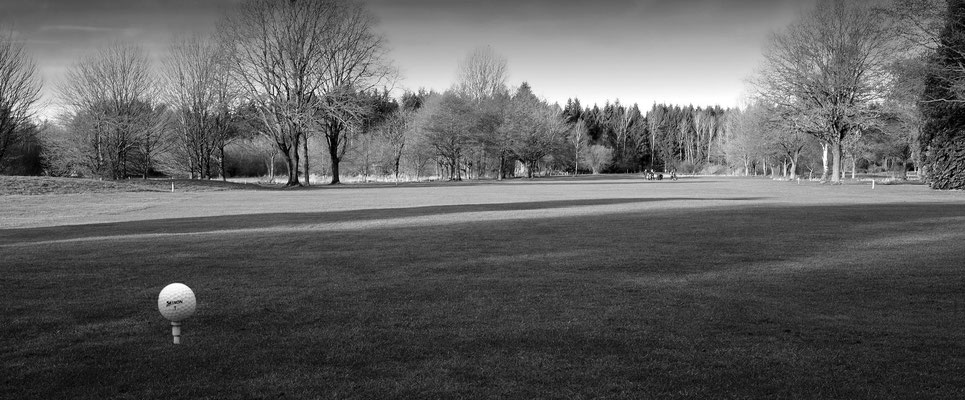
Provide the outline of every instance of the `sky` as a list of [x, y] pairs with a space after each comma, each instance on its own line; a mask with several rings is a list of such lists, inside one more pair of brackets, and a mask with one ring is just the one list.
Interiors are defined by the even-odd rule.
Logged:
[[[760, 63], [762, 47], [770, 33], [787, 25], [814, 0], [601, 0], [593, 1], [553, 0], [367, 0], [370, 9], [379, 19], [378, 29], [387, 36], [392, 60], [403, 75], [398, 88], [447, 90], [454, 82], [459, 61], [477, 46], [489, 46], [508, 59], [510, 87], [527, 81], [536, 94], [551, 102], [565, 103], [568, 98], [579, 98], [584, 106], [618, 100], [624, 104], [639, 103], [643, 109], [654, 103], [737, 106], [746, 91], [747, 81]], [[12, 28], [36, 59], [45, 80], [45, 96], [50, 106], [57, 107], [56, 88], [68, 67], [81, 58], [114, 41], [145, 45], [157, 61], [161, 60], [174, 34], [211, 32], [225, 10], [241, 0], [0, 0], [0, 23]]]

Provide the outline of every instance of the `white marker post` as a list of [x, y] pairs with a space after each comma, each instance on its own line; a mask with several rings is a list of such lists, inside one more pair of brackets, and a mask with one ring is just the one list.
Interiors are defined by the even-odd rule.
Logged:
[[192, 290], [186, 285], [179, 283], [173, 283], [168, 285], [160, 292], [158, 300], [158, 308], [161, 314], [166, 318], [171, 321], [173, 341], [174, 344], [181, 344], [181, 321], [189, 317], [194, 314], [196, 307], [196, 298]]

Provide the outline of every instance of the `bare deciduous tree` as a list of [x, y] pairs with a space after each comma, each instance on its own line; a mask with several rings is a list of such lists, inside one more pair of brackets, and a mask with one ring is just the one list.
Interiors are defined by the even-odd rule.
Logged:
[[458, 64], [457, 81], [454, 88], [465, 98], [469, 100], [477, 111], [475, 117], [476, 121], [475, 138], [482, 148], [478, 156], [488, 155], [496, 160], [497, 168], [497, 179], [501, 180], [506, 176], [505, 164], [511, 152], [511, 139], [500, 126], [504, 123], [506, 109], [510, 97], [506, 82], [508, 75], [508, 66], [507, 59], [497, 53], [489, 46], [475, 48]]
[[610, 148], [602, 145], [592, 145], [586, 150], [585, 158], [591, 169], [593, 174], [598, 174], [612, 162], [614, 150]]
[[474, 49], [459, 65], [457, 87], [462, 94], [475, 101], [492, 97], [501, 92], [506, 90], [506, 81], [508, 77], [508, 64], [506, 58], [498, 54], [489, 46]]
[[940, 45], [939, 36], [944, 24], [947, 11], [946, 0], [893, 0], [892, 5], [881, 10], [896, 22], [895, 28], [899, 35], [917, 48], [908, 48], [912, 52], [923, 50], [936, 50]]
[[410, 130], [414, 116], [415, 110], [400, 108], [386, 119], [380, 128], [380, 132], [385, 141], [391, 151], [394, 177], [398, 181], [400, 170], [400, 165], [405, 148], [407, 135]]
[[471, 102], [459, 93], [450, 90], [440, 95], [431, 96], [422, 110], [422, 117], [419, 123], [419, 128], [422, 133], [424, 142], [433, 148], [440, 161], [448, 171], [450, 180], [462, 181], [461, 162], [465, 151], [471, 142], [472, 120], [468, 117], [472, 112]]
[[392, 75], [385, 61], [384, 39], [373, 32], [375, 18], [359, 3], [349, 0], [294, 1], [246, 0], [221, 24], [220, 35], [229, 51], [233, 75], [258, 112], [265, 133], [278, 147], [289, 169], [288, 186], [300, 185], [298, 174], [300, 151], [307, 151], [305, 140], [312, 131], [318, 129], [323, 132], [332, 158], [333, 183], [338, 183], [338, 162], [345, 153], [349, 134], [367, 110], [356, 94], [382, 84]]
[[231, 69], [227, 67], [228, 59], [222, 49], [218, 56], [218, 68], [222, 73], [215, 77], [214, 90], [213, 132], [212, 136], [221, 177], [223, 181], [227, 181], [226, 170], [226, 148], [241, 137], [241, 126], [244, 126], [243, 118], [238, 111], [240, 104], [240, 94], [238, 89], [233, 83], [228, 72]]
[[791, 179], [796, 179], [799, 160], [805, 149], [814, 139], [802, 131], [797, 129], [791, 124], [781, 118], [781, 112], [764, 104], [756, 104], [755, 106], [758, 110], [756, 118], [760, 118], [755, 123], [764, 140], [763, 148], [783, 159], [784, 167], [781, 174]]
[[941, 0], [894, 0], [890, 7], [883, 10], [895, 23], [897, 31], [906, 44], [903, 48], [905, 68], [912, 67], [920, 70], [916, 74], [920, 80], [926, 75], [941, 80], [940, 84], [948, 88], [947, 96], [930, 96], [919, 100], [925, 103], [965, 103], [965, 63], [948, 63], [941, 65], [934, 62], [928, 62], [928, 57], [942, 51], [960, 59], [965, 59], [965, 48], [959, 45], [949, 45], [948, 40], [942, 41], [942, 33], [946, 30], [965, 31], [965, 21], [950, 14], [950, 5], [955, 1]]
[[153, 107], [157, 94], [158, 85], [152, 74], [148, 57], [144, 50], [136, 46], [117, 43], [99, 50], [96, 54], [84, 58], [68, 70], [65, 83], [59, 94], [75, 122], [77, 133], [81, 134], [89, 169], [95, 175], [115, 179], [127, 177], [132, 159], [141, 144], [142, 137], [156, 127], [156, 116]]
[[219, 35], [226, 48], [232, 75], [253, 106], [262, 127], [260, 132], [271, 140], [285, 159], [288, 171], [287, 186], [301, 186], [298, 174], [300, 145], [312, 124], [314, 103], [319, 100], [315, 97], [323, 83], [322, 73], [327, 63], [324, 53], [330, 28], [334, 23], [334, 3], [330, 1], [297, 1], [247, 0], [227, 15], [220, 27]]
[[[39, 132], [42, 145], [41, 155], [44, 165], [45, 174], [56, 176], [70, 176], [79, 173], [86, 168], [86, 160], [76, 139], [70, 135], [67, 124], [49, 123]], [[63, 119], [69, 121], [69, 117], [63, 115]]]
[[138, 149], [133, 161], [135, 169], [141, 173], [143, 179], [147, 179], [149, 175], [159, 164], [157, 160], [170, 153], [174, 145], [173, 134], [173, 116], [169, 109], [163, 104], [147, 104], [148, 108], [143, 111], [147, 114], [143, 117], [144, 124], [138, 138]]
[[588, 136], [587, 138], [588, 130], [585, 121], [579, 118], [570, 128], [569, 142], [574, 148], [574, 175], [579, 175], [579, 162], [583, 155], [588, 142]]
[[842, 141], [874, 116], [869, 108], [872, 102], [881, 98], [889, 83], [888, 62], [894, 54], [894, 29], [868, 5], [844, 0], [824, 0], [819, 3], [816, 9], [793, 24], [784, 32], [774, 35], [765, 53], [764, 67], [756, 82], [760, 94], [765, 101], [787, 111], [783, 117], [794, 123], [795, 128], [815, 136], [829, 145], [832, 153], [832, 181], [839, 182], [841, 177], [841, 165]]
[[413, 135], [417, 122], [418, 113], [431, 93], [421, 89], [416, 92], [406, 91], [402, 96], [397, 108], [388, 115], [379, 125], [378, 130], [381, 141], [382, 140], [391, 165], [394, 178], [398, 181], [404, 155], [411, 146]]
[[212, 162], [217, 153], [225, 144], [224, 114], [230, 114], [231, 92], [227, 75], [228, 71], [227, 60], [220, 46], [198, 35], [187, 37], [178, 37], [173, 40], [167, 57], [163, 63], [163, 74], [165, 82], [165, 99], [172, 109], [177, 121], [178, 143], [181, 148], [179, 152], [187, 157], [186, 162], [191, 178], [212, 178]]
[[40, 98], [41, 83], [35, 63], [27, 54], [21, 42], [16, 39], [12, 31], [0, 32], [0, 166], [10, 146], [14, 143], [16, 134], [29, 123], [35, 112], [33, 108]]
[[527, 177], [532, 178], [537, 166], [545, 157], [558, 151], [565, 146], [565, 133], [568, 128], [560, 115], [559, 111], [534, 95], [527, 83], [523, 83], [514, 95], [506, 108], [506, 119], [500, 128], [510, 140], [510, 148], [516, 159], [525, 165]]
[[368, 105], [361, 101], [358, 93], [369, 92], [382, 86], [394, 83], [396, 72], [389, 62], [385, 37], [375, 32], [377, 20], [363, 3], [352, 0], [332, 0], [333, 7], [324, 54], [326, 62], [323, 66], [321, 85], [315, 94], [323, 100], [315, 104], [316, 116], [320, 117], [320, 123], [331, 161], [332, 177], [331, 185], [339, 183], [339, 165], [350, 142], [352, 134], [362, 131], [356, 127], [368, 111]]
[[764, 141], [760, 129], [760, 122], [766, 118], [762, 109], [759, 105], [753, 104], [742, 110], [736, 110], [730, 113], [725, 121], [727, 138], [723, 149], [728, 162], [732, 166], [739, 165], [743, 166], [743, 175], [747, 176], [751, 173], [752, 160], [763, 154]]

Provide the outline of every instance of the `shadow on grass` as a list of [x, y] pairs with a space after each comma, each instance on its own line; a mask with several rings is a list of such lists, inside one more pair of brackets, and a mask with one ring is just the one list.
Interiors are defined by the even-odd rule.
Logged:
[[[0, 336], [22, 338], [0, 344], [9, 375], [3, 383], [11, 398], [164, 398], [186, 393], [198, 398], [312, 397], [329, 392], [333, 398], [959, 398], [965, 385], [962, 304], [965, 253], [960, 252], [965, 204], [893, 204], [835, 206], [755, 205], [617, 213], [505, 221], [472, 221], [437, 227], [404, 227], [348, 232], [251, 235], [67, 244], [53, 248], [38, 246], [4, 257], [5, 319]], [[52, 228], [50, 240], [83, 228], [116, 234], [170, 223], [172, 228], [265, 225], [274, 219], [323, 221], [507, 209], [511, 210], [643, 202], [646, 198], [588, 202], [544, 202], [302, 214], [269, 214]], [[158, 290], [174, 279], [190, 284], [199, 296], [199, 313], [186, 323], [184, 347], [171, 348], [168, 327], [154, 307]]]
[[756, 197], [709, 198], [665, 197], [659, 198], [597, 199], [455, 205], [413, 207], [409, 208], [374, 209], [328, 212], [300, 213], [263, 213], [191, 218], [177, 218], [94, 224], [0, 230], [0, 245], [44, 241], [65, 240], [89, 237], [160, 234], [192, 233], [238, 229], [254, 229], [309, 224], [368, 221], [390, 218], [405, 218], [479, 212], [535, 211], [552, 209], [681, 201], [750, 201], [764, 199]]
[[719, 184], [723, 182], [719, 180], [698, 179], [690, 178], [680, 178], [675, 181], [669, 179], [657, 180], [646, 180], [641, 178], [633, 180], [624, 180], [608, 181], [604, 180], [598, 181], [573, 181], [569, 182], [552, 180], [554, 181], [535, 182], [542, 186], [569, 185], [637, 185], [676, 184]]

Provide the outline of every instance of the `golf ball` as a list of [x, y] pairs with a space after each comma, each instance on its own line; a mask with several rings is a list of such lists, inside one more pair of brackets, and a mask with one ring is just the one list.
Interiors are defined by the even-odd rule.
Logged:
[[158, 308], [161, 314], [170, 321], [177, 322], [181, 321], [191, 316], [195, 312], [196, 306], [196, 299], [192, 290], [187, 286], [181, 283], [172, 283], [163, 288], [158, 297]]

